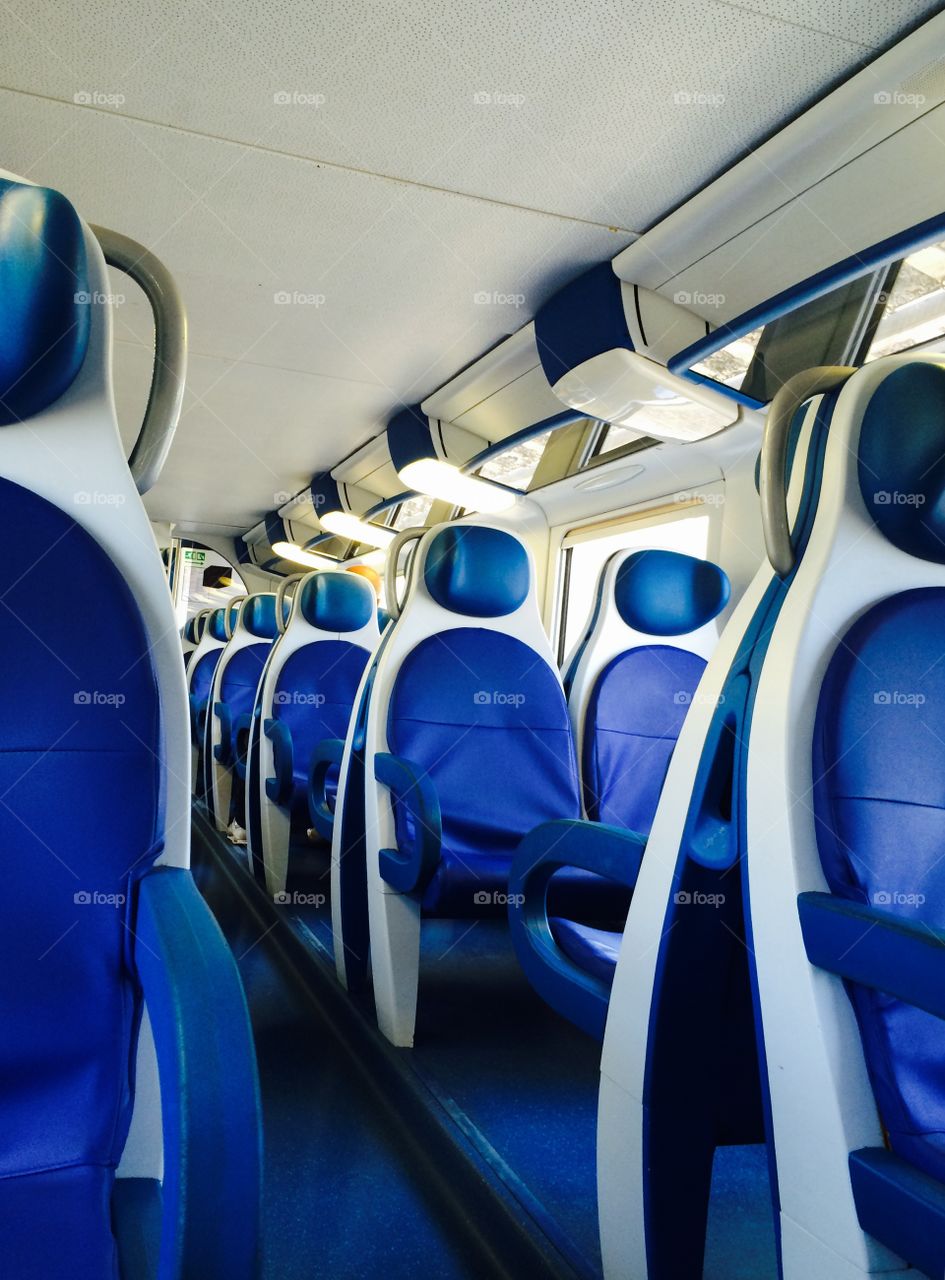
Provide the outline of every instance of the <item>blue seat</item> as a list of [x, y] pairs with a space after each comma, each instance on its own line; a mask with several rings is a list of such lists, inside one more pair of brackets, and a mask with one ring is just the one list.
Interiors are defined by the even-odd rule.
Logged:
[[[0, 178], [0, 283], [4, 336], [0, 358], [0, 489], [10, 529], [0, 569], [0, 650], [3, 716], [0, 722], [0, 820], [4, 865], [0, 960], [3, 976], [3, 1044], [0, 1050], [0, 1267], [15, 1280], [45, 1280], [65, 1274], [87, 1280], [145, 1280], [124, 1244], [136, 1236], [160, 1262], [160, 1276], [252, 1277], [260, 1212], [258, 1095], [250, 1026], [235, 963], [189, 872], [188, 708], [181, 657], [161, 562], [121, 448], [108, 379], [110, 356], [107, 315], [88, 300], [109, 290], [106, 266], [95, 237], [58, 193]], [[47, 565], [62, 556], [71, 568], [50, 593]], [[106, 483], [113, 501], [89, 504], [87, 492]], [[144, 1017], [152, 1034], [138, 1038]]]
[[804, 564], [770, 642], [749, 751], [747, 841], [760, 1000], [764, 1022], [783, 1219], [784, 1275], [825, 1280], [841, 1255], [851, 1275], [889, 1271], [906, 1263], [931, 1277], [941, 1275], [945, 1266], [945, 871], [941, 860], [945, 833], [945, 672], [942, 661], [945, 626], [945, 362], [941, 356], [905, 356], [872, 363], [852, 377], [839, 398], [825, 464], [824, 493]]
[[[718, 634], [718, 618], [731, 595], [727, 575], [713, 563], [676, 552], [653, 549], [618, 552], [603, 565], [589, 621], [566, 668], [565, 686], [581, 756], [584, 805], [589, 820], [630, 831], [638, 841], [629, 865], [634, 872], [652, 825], [673, 750]], [[553, 859], [566, 865], [549, 879], [541, 875], [548, 840], [537, 830], [515, 857], [510, 910], [514, 943], [526, 973], [544, 998], [567, 1017], [578, 1011], [578, 1024], [602, 1036], [607, 993], [613, 980], [626, 913], [626, 895], [613, 892], [606, 921], [557, 916], [542, 900], [564, 876], [571, 839], [581, 848], [581, 827], [573, 827], [568, 839], [561, 839], [559, 824], [551, 831]], [[597, 979], [599, 999], [591, 1005], [583, 998], [587, 986], [582, 974]], [[548, 931], [562, 953], [553, 969], [547, 964]], [[569, 972], [568, 959], [580, 973]]]
[[[291, 840], [305, 837], [310, 824], [310, 784], [315, 749], [323, 743], [343, 744], [360, 679], [378, 638], [375, 592], [367, 579], [347, 572], [319, 571], [306, 575], [295, 589], [291, 610], [267, 664], [255, 713], [262, 728], [249, 770], [250, 852], [264, 870], [268, 889], [274, 896], [284, 892]], [[326, 770], [325, 783], [333, 790], [338, 765]]]
[[210, 611], [186, 671], [190, 711], [193, 749], [192, 768], [192, 787], [201, 799], [205, 799], [205, 789], [201, 784], [204, 777], [202, 762], [208, 707], [217, 663], [227, 641], [224, 623], [225, 613], [223, 607]]
[[[365, 851], [372, 970], [379, 1025], [395, 1044], [411, 1044], [415, 1020], [421, 919], [426, 916], [475, 917], [506, 913], [512, 855], [522, 835], [534, 825], [554, 818], [577, 819], [581, 812], [578, 773], [566, 702], [539, 615], [531, 559], [521, 541], [503, 529], [473, 525], [436, 527], [425, 534], [414, 555], [407, 595], [398, 619], [388, 626], [365, 685], [365, 696], [350, 741], [344, 785], [344, 822], [335, 824], [334, 867], [350, 852], [350, 806], [357, 805]], [[576, 871], [560, 893], [594, 896], [602, 882]], [[336, 907], [339, 896], [333, 890], [334, 930], [343, 938], [351, 917]], [[352, 776], [365, 779], [356, 798], [347, 782]]]
[[234, 819], [245, 827], [243, 771], [237, 767], [245, 757], [253, 708], [271, 646], [278, 633], [276, 617], [276, 596], [271, 593], [255, 593], [242, 600], [228, 640], [216, 666], [210, 700], [211, 712], [207, 719], [208, 759], [212, 759], [211, 788], [206, 798], [218, 830], [226, 830]]

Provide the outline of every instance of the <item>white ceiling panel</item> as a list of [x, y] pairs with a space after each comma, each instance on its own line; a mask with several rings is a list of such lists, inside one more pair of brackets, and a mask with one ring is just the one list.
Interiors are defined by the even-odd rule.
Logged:
[[[868, 0], [623, 0], [516, 0], [435, 4], [430, 0], [224, 0], [183, 4], [162, 0], [91, 0], [80, 8], [46, 0], [8, 0], [0, 49], [1, 167], [65, 191], [85, 217], [140, 239], [166, 262], [182, 287], [191, 322], [191, 375], [185, 414], [165, 475], [147, 502], [155, 518], [245, 529], [273, 505], [273, 495], [299, 487], [381, 429], [396, 403], [423, 399], [503, 335], [519, 329], [556, 287], [590, 264], [613, 256], [658, 217], [938, 5], [911, 0], [884, 7]], [[129, 437], [146, 395], [150, 327], [144, 302], [130, 298], [116, 310], [116, 397]]]

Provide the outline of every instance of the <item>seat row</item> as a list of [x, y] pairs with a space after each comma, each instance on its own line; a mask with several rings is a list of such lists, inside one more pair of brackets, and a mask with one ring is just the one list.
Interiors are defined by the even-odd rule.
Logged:
[[[259, 795], [332, 837], [332, 926], [339, 977], [351, 990], [371, 981], [380, 1029], [399, 1046], [414, 1040], [423, 921], [508, 911], [515, 948], [532, 983], [553, 1006], [603, 1041], [598, 1160], [602, 1241], [607, 1275], [700, 1275], [713, 1152], [723, 1142], [768, 1141], [784, 1275], [836, 1277], [876, 1274], [906, 1261], [933, 1275], [945, 1265], [945, 1170], [941, 1153], [944, 907], [939, 886], [945, 789], [943, 733], [945, 587], [945, 368], [933, 357], [898, 357], [787, 389], [772, 408], [761, 469], [767, 537], [777, 568], [766, 562], [717, 634], [729, 587], [716, 565], [663, 551], [621, 553], [604, 567], [590, 623], [560, 680], [540, 619], [530, 552], [510, 530], [481, 524], [435, 526], [416, 542], [405, 598], [376, 648], [363, 635], [360, 682], [346, 681], [347, 730], [314, 742], [329, 724], [276, 727], [259, 697]], [[285, 853], [270, 855], [261, 841], [271, 889], [285, 883]], [[312, 644], [343, 634], [337, 617]]]

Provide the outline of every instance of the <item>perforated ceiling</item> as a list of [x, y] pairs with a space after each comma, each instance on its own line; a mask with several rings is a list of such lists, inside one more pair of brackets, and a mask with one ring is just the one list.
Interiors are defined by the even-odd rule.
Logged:
[[[51, 0], [11, 0], [0, 53], [1, 166], [64, 190], [88, 219], [118, 228], [155, 249], [182, 285], [191, 318], [191, 372], [184, 419], [164, 477], [148, 500], [153, 516], [193, 526], [244, 529], [275, 503], [379, 430], [395, 403], [423, 398], [503, 334], [516, 330], [557, 286], [589, 263], [613, 256], [640, 230], [938, 5], [911, 0], [888, 7], [862, 0], [759, 0], [747, 5], [711, 0], [516, 0], [487, 0], [475, 5], [424, 0], [190, 4], [102, 0], [69, 9]], [[118, 403], [131, 432], [145, 395], [150, 335], [146, 307], [128, 291], [116, 311]]]

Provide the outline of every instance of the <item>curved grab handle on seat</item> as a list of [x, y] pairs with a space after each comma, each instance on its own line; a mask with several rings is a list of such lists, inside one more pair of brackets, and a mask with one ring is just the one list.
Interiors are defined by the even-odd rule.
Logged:
[[[225, 636], [227, 641], [232, 640], [241, 607], [248, 597], [245, 593], [233, 597], [223, 606], [224, 610], [223, 623]], [[232, 612], [235, 608], [236, 614], [234, 618]]]
[[151, 489], [161, 474], [180, 418], [187, 366], [187, 317], [182, 297], [172, 276], [162, 262], [141, 244], [118, 232], [94, 225], [90, 228], [101, 245], [106, 263], [125, 273], [139, 285], [148, 299], [154, 317], [155, 347], [151, 387], [142, 425], [129, 459], [129, 466], [138, 492], [142, 495]]
[[234, 764], [232, 733], [232, 723], [230, 710], [228, 704], [221, 702], [214, 703], [213, 711], [220, 723], [221, 740], [213, 749], [214, 758], [222, 764], [229, 767]]
[[191, 718], [192, 739], [194, 746], [200, 747], [205, 730], [208, 698], [198, 699], [195, 694], [190, 694], [189, 699]]
[[286, 592], [290, 586], [296, 586], [308, 575], [304, 573], [297, 573], [286, 576], [279, 584], [276, 591], [275, 614], [277, 627], [280, 634], [284, 634], [287, 628], [287, 620], [284, 616], [284, 603]]
[[432, 781], [411, 761], [392, 754], [379, 752], [374, 755], [375, 779], [388, 789], [395, 804], [401, 804], [411, 822], [413, 838], [406, 849], [381, 849], [378, 854], [380, 874], [385, 882], [400, 893], [422, 893], [432, 878], [440, 861], [442, 840], [442, 819], [440, 805]]
[[324, 839], [331, 841], [333, 834], [334, 814], [328, 805], [327, 794], [328, 775], [332, 767], [336, 766], [340, 769], [342, 763], [345, 743], [343, 739], [325, 739], [318, 743], [313, 752], [309, 773], [308, 797], [309, 811], [313, 827]]
[[545, 822], [524, 836], [513, 856], [508, 888], [510, 934], [520, 965], [533, 986], [548, 1004], [596, 1039], [603, 1039], [610, 995], [609, 985], [573, 962], [558, 946], [549, 921], [547, 897], [552, 875], [563, 867], [575, 867], [598, 875], [631, 889], [635, 888], [647, 837], [631, 830], [582, 820], [565, 819]]
[[398, 533], [387, 550], [383, 580], [386, 609], [391, 620], [396, 620], [400, 615], [402, 604], [397, 597], [397, 569], [401, 551], [412, 541], [421, 539], [428, 530], [424, 527], [410, 527]]
[[252, 1026], [237, 965], [217, 923], [188, 870], [159, 866], [144, 875], [138, 883], [133, 927], [134, 961], [151, 1021], [159, 1071], [165, 1159], [161, 1218], [160, 1275], [225, 1277], [229, 1280], [252, 1280], [258, 1273], [262, 1158], [261, 1107]]
[[291, 798], [293, 779], [293, 742], [289, 726], [283, 721], [273, 718], [269, 718], [264, 721], [263, 732], [272, 744], [274, 776], [266, 779], [265, 788], [268, 799], [280, 807], [285, 807]]
[[856, 370], [846, 366], [820, 366], [799, 372], [785, 381], [772, 400], [768, 410], [762, 445], [759, 488], [764, 539], [769, 560], [776, 573], [783, 578], [794, 568], [795, 556], [787, 507], [787, 455], [791, 424], [798, 408], [809, 398], [834, 390], [843, 384]]
[[234, 770], [238, 778], [245, 781], [247, 774], [248, 758], [253, 717], [248, 713], [244, 713], [235, 720], [232, 732]]

